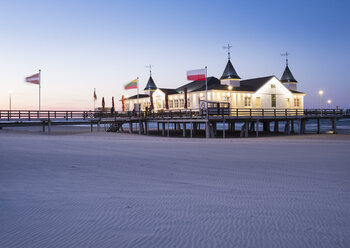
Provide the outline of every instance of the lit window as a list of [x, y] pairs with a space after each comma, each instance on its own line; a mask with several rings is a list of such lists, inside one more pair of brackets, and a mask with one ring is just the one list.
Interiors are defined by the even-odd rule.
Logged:
[[174, 100], [174, 108], [178, 108], [179, 106], [179, 102], [176, 98], [176, 100]]
[[173, 100], [170, 100], [169, 103], [169, 108], [171, 108], [172, 110], [173, 106]]
[[294, 98], [294, 105], [295, 107], [299, 107], [300, 105], [300, 99], [298, 98]]
[[180, 102], [180, 108], [184, 108], [184, 99], [181, 99]]
[[187, 103], [187, 107], [190, 108], [191, 107], [191, 103], [190, 98], [188, 98]]
[[272, 107], [276, 107], [276, 94], [271, 94], [271, 105]]
[[244, 96], [244, 106], [246, 107], [250, 107], [251, 105], [251, 97], [246, 96], [245, 98]]
[[257, 108], [261, 108], [261, 98], [260, 97], [256, 97], [256, 106]]

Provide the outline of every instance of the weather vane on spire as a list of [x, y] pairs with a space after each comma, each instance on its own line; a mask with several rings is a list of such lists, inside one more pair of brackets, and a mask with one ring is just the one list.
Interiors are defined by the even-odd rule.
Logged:
[[150, 76], [152, 76], [152, 65], [151, 64], [144, 67], [151, 69], [150, 70]]
[[286, 53], [282, 53], [281, 56], [285, 56], [286, 58], [286, 66], [288, 66], [288, 56], [291, 54], [287, 52]]
[[233, 47], [228, 44], [227, 46], [223, 46], [223, 49], [227, 49], [228, 51], [228, 59], [229, 61], [231, 57], [230, 56], [230, 48]]

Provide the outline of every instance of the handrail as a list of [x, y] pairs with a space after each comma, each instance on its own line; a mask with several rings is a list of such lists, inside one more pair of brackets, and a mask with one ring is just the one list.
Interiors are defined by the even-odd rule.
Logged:
[[[75, 120], [73, 119], [86, 120], [108, 118], [137, 118], [160, 119], [182, 119], [195, 118], [206, 119], [206, 109], [184, 109], [182, 110], [170, 110], [148, 111], [133, 111], [115, 112], [89, 111], [79, 111], [73, 110], [69, 111], [65, 110], [60, 111], [54, 110], [44, 110], [40, 111], [30, 110], [0, 110], [0, 120], [6, 121], [17, 120]], [[266, 118], [289, 117], [299, 116], [312, 117], [343, 117], [350, 116], [350, 110], [336, 109], [280, 109], [272, 108], [268, 109], [238, 108], [208, 108], [208, 114], [209, 118], [220, 117], [226, 116], [235, 118], [244, 117], [257, 117]]]

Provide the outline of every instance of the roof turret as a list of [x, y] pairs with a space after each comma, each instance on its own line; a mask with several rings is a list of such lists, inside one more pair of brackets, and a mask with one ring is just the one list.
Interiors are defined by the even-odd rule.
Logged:
[[241, 79], [238, 75], [233, 66], [230, 60], [228, 60], [227, 64], [223, 73], [220, 79], [223, 80], [221, 79], [225, 79], [240, 80]]
[[147, 84], [145, 88], [143, 89], [146, 91], [153, 91], [157, 90], [157, 87], [154, 82], [152, 76], [150, 76]]
[[282, 76], [280, 81], [283, 83], [297, 83], [297, 81], [292, 74], [288, 66], [288, 64], [287, 64]]

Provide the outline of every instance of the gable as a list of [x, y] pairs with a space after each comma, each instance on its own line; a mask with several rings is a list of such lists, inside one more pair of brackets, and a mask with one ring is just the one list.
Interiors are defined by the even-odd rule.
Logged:
[[273, 94], [280, 95], [286, 95], [291, 97], [292, 95], [292, 93], [275, 77], [273, 77], [269, 80], [258, 89], [257, 88], [256, 94], [265, 94], [269, 95]]

